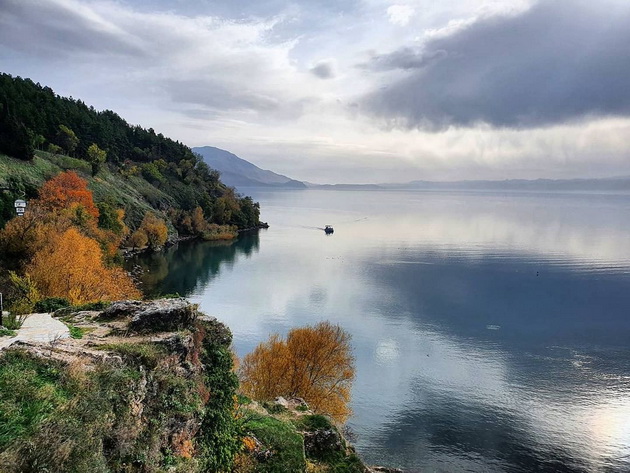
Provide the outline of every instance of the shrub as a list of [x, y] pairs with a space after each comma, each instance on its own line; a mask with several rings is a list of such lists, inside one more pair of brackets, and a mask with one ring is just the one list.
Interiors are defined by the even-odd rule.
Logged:
[[101, 311], [105, 309], [111, 305], [111, 302], [103, 301], [94, 302], [66, 307], [56, 310], [53, 315], [55, 317], [65, 317], [73, 313], [83, 311]]
[[[9, 307], [10, 312], [14, 317], [13, 321], [14, 325], [18, 320], [14, 318], [16, 314], [19, 315], [29, 314], [33, 312], [35, 304], [40, 300], [40, 294], [34, 280], [27, 275], [23, 277], [18, 276], [15, 272], [9, 271], [9, 278], [11, 283], [15, 289], [17, 294], [15, 298]], [[16, 325], [6, 328], [17, 329], [21, 327], [21, 320], [18, 325]]]
[[55, 144], [51, 143], [48, 146], [48, 152], [54, 154], [61, 154], [63, 151], [63, 149], [59, 146]]
[[230, 471], [236, 456], [242, 447], [241, 437], [242, 433], [236, 417], [236, 389], [238, 385], [238, 379], [232, 370], [233, 364], [232, 354], [229, 348], [232, 338], [228, 328], [217, 322], [199, 323], [195, 336], [202, 339], [201, 361], [204, 366], [206, 385], [210, 387], [211, 394], [205, 407], [205, 413], [201, 427], [199, 438], [205, 471]]
[[39, 313], [51, 313], [62, 308], [69, 307], [70, 303], [66, 298], [54, 297], [50, 297], [41, 300], [34, 304], [34, 310]]
[[87, 187], [87, 181], [78, 176], [77, 172], [71, 171], [66, 171], [45, 182], [38, 193], [40, 197], [39, 202], [46, 210], [56, 212], [62, 211], [68, 208], [73, 204], [79, 204], [84, 207], [88, 214], [96, 218], [99, 216], [99, 210], [94, 204], [92, 192]]
[[164, 221], [153, 214], [154, 213], [149, 212], [145, 216], [139, 230], [141, 230], [145, 232], [148, 239], [148, 244], [151, 249], [156, 249], [164, 245], [168, 236], [168, 230]]
[[148, 243], [148, 237], [145, 231], [141, 229], [134, 231], [129, 238], [129, 243], [133, 249], [140, 249], [146, 247]]
[[350, 413], [348, 405], [350, 398], [350, 388], [355, 375], [354, 359], [351, 353], [350, 335], [339, 326], [325, 321], [314, 326], [292, 329], [285, 340], [275, 334], [266, 342], [262, 343], [251, 353], [245, 357], [239, 370], [243, 392], [254, 399], [263, 400], [271, 400], [278, 396], [303, 398], [314, 412], [325, 414], [342, 424]]
[[329, 429], [333, 427], [332, 423], [326, 416], [320, 415], [314, 414], [316, 415], [307, 415], [301, 416], [295, 420], [295, 424], [298, 429], [309, 432], [321, 429]]
[[283, 413], [288, 412], [288, 409], [280, 404], [278, 404], [270, 402], [263, 402], [263, 407], [271, 414], [279, 414]]
[[73, 304], [86, 303], [106, 299], [112, 300], [139, 297], [140, 293], [135, 287], [130, 277], [120, 268], [116, 267], [108, 268], [103, 263], [103, 252], [96, 241], [81, 234], [77, 229], [72, 227], [64, 232], [53, 236], [43, 248], [36, 253], [26, 269], [42, 293], [51, 297], [60, 297], [69, 299]]

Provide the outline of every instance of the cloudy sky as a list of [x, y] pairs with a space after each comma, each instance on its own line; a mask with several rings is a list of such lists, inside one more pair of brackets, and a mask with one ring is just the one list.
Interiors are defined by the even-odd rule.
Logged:
[[595, 177], [630, 175], [630, 3], [626, 0], [290, 0], [0, 0], [0, 70], [51, 86], [60, 95], [77, 97], [99, 109], [113, 109], [131, 123], [153, 128], [190, 146], [211, 145], [227, 149], [258, 165], [303, 180], [315, 182], [402, 182], [412, 180]]

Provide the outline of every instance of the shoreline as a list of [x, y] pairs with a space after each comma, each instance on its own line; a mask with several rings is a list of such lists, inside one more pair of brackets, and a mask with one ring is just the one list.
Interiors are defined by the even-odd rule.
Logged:
[[234, 237], [229, 239], [218, 239], [214, 240], [210, 239], [206, 239], [200, 236], [192, 235], [176, 236], [166, 241], [166, 243], [160, 248], [153, 250], [148, 247], [140, 248], [131, 248], [128, 247], [119, 249], [119, 254], [126, 260], [138, 255], [150, 252], [158, 252], [175, 245], [181, 242], [197, 240], [202, 241], [232, 241], [238, 239], [239, 235], [243, 233], [247, 233], [269, 228], [269, 224], [265, 222], [261, 222], [259, 225], [243, 229], [238, 229]]

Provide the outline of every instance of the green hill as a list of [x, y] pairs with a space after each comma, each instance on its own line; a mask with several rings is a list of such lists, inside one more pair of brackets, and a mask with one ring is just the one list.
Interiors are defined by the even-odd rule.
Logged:
[[[47, 179], [64, 170], [73, 169], [89, 180], [89, 185], [97, 202], [108, 201], [114, 205], [125, 209], [129, 227], [136, 228], [145, 212], [152, 209], [170, 221], [173, 229], [187, 234], [187, 222], [195, 208], [200, 207], [208, 223], [249, 228], [259, 225], [259, 207], [251, 198], [238, 195], [234, 190], [221, 182], [219, 172], [212, 169], [188, 147], [153, 130], [130, 124], [111, 110], [98, 111], [79, 100], [57, 96], [52, 89], [35, 83], [29, 79], [15, 78], [7, 74], [0, 74], [0, 187], [9, 187], [11, 191], [3, 193], [0, 205], [0, 226], [13, 215], [13, 200], [21, 195], [31, 198], [36, 197], [38, 187]], [[107, 153], [104, 162], [88, 150], [93, 146]]]

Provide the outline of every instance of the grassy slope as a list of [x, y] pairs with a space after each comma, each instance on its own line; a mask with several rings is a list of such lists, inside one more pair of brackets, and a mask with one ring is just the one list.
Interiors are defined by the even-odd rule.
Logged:
[[176, 206], [173, 198], [151, 184], [141, 177], [134, 176], [126, 177], [112, 171], [105, 165], [96, 177], [92, 177], [90, 165], [85, 161], [69, 157], [38, 151], [35, 158], [29, 162], [19, 160], [0, 154], [0, 185], [4, 185], [9, 178], [17, 181], [32, 189], [40, 187], [46, 180], [65, 170], [74, 170], [87, 180], [97, 202], [111, 199], [116, 205], [125, 209], [128, 223], [132, 226], [138, 225], [147, 211], [153, 211], [162, 214], [153, 207], [163, 208]]
[[6, 184], [9, 177], [25, 184], [31, 187], [38, 187], [47, 179], [53, 176], [61, 170], [58, 166], [48, 160], [38, 156], [29, 162], [22, 161], [0, 154], [0, 184]]

